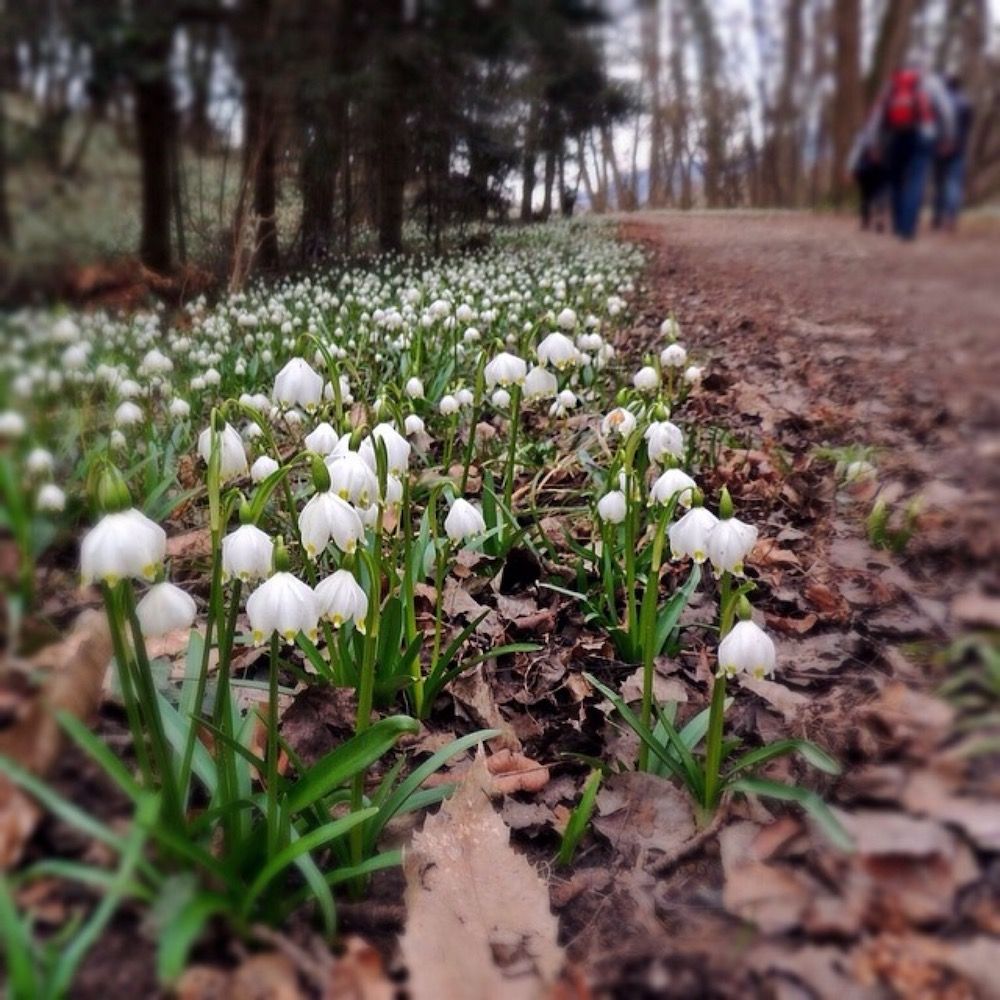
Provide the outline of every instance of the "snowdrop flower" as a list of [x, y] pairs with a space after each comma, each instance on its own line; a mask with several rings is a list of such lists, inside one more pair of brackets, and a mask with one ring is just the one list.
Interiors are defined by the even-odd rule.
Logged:
[[686, 514], [670, 527], [668, 534], [673, 559], [690, 558], [697, 564], [703, 564], [708, 557], [707, 542], [709, 534], [718, 522], [715, 516], [702, 506], [694, 506]]
[[190, 628], [196, 616], [196, 606], [192, 597], [180, 588], [169, 582], [162, 582], [153, 586], [139, 602], [136, 611], [142, 633], [146, 637], [159, 637], [176, 630]]
[[661, 335], [672, 340], [677, 340], [680, 335], [680, 330], [679, 325], [673, 317], [668, 317], [662, 321], [659, 330]]
[[357, 512], [351, 505], [331, 491], [324, 491], [313, 496], [300, 513], [299, 524], [302, 543], [308, 556], [314, 557], [324, 550], [332, 538], [337, 548], [346, 553], [353, 553], [358, 543], [364, 536], [364, 526]]
[[577, 405], [578, 401], [577, 397], [574, 392], [568, 389], [564, 389], [557, 395], [557, 404], [565, 411], [573, 408]]
[[633, 384], [636, 389], [643, 392], [648, 392], [655, 391], [659, 385], [660, 381], [659, 375], [653, 367], [649, 366], [645, 366], [633, 375]]
[[524, 383], [527, 372], [527, 366], [524, 360], [508, 352], [501, 352], [484, 367], [484, 376], [487, 387], [491, 390], [496, 386], [507, 387], [511, 385]]
[[601, 425], [602, 433], [606, 436], [616, 434], [624, 439], [629, 437], [636, 427], [636, 417], [629, 411], [621, 407], [617, 407], [605, 416]]
[[568, 307], [561, 310], [556, 319], [557, 326], [565, 330], [573, 330], [577, 324], [577, 316], [574, 310]]
[[738, 621], [721, 641], [718, 651], [719, 676], [733, 677], [738, 673], [747, 673], [759, 680], [774, 673], [776, 662], [776, 653], [773, 640], [757, 625], [751, 620]]
[[348, 452], [328, 460], [326, 464], [330, 475], [330, 489], [341, 498], [366, 508], [374, 499], [378, 492], [378, 481], [375, 474], [359, 453]]
[[25, 467], [28, 473], [34, 476], [43, 476], [51, 474], [54, 466], [54, 459], [51, 452], [43, 448], [37, 447], [30, 451], [25, 460]]
[[253, 463], [250, 469], [251, 480], [256, 484], [261, 483], [280, 468], [279, 463], [274, 459], [267, 455], [262, 455]]
[[505, 410], [510, 406], [511, 400], [510, 393], [505, 389], [499, 388], [494, 391], [491, 397], [491, 404], [498, 409]]
[[650, 460], [659, 464], [664, 456], [670, 456], [680, 459], [684, 457], [684, 441], [682, 432], [676, 425], [669, 421], [658, 421], [650, 424], [644, 435]]
[[254, 643], [260, 644], [267, 638], [276, 633], [288, 642], [293, 642], [300, 631], [312, 639], [317, 637], [320, 611], [317, 599], [311, 588], [286, 570], [275, 574], [258, 587], [248, 598], [246, 608]]
[[132, 427], [144, 421], [144, 415], [142, 409], [136, 404], [130, 401], [125, 401], [120, 404], [115, 411], [114, 416], [114, 422], [120, 428]]
[[332, 426], [327, 422], [322, 422], [309, 434], [304, 439], [305, 447], [320, 455], [326, 456], [332, 453], [339, 443], [339, 436]]
[[678, 502], [681, 506], [690, 507], [692, 499], [693, 491], [697, 488], [694, 480], [682, 470], [676, 468], [672, 468], [667, 470], [655, 480], [650, 491], [650, 503], [668, 504], [674, 496], [678, 496]]
[[449, 416], [458, 412], [460, 408], [459, 402], [454, 395], [446, 394], [441, 399], [439, 403], [439, 411], [442, 415]]
[[109, 445], [112, 450], [117, 451], [124, 451], [127, 447], [127, 440], [122, 432], [118, 429], [114, 429], [109, 436]]
[[727, 571], [736, 576], [743, 577], [743, 562], [756, 543], [758, 532], [756, 527], [732, 517], [721, 517], [707, 535], [706, 550], [709, 558], [717, 575]]
[[627, 509], [627, 502], [624, 492], [617, 490], [606, 494], [598, 501], [597, 508], [598, 514], [602, 520], [612, 524], [618, 524], [625, 520]]
[[[219, 434], [220, 474], [223, 482], [246, 474], [248, 470], [248, 463], [243, 441], [238, 431], [228, 422]], [[207, 427], [199, 435], [197, 449], [200, 456], [207, 465], [210, 461], [212, 449], [212, 427]]]
[[461, 406], [470, 407], [474, 404], [475, 397], [472, 391], [466, 387], [456, 390], [455, 397]]
[[76, 344], [67, 348], [61, 355], [61, 364], [64, 369], [68, 371], [80, 371], [85, 367], [88, 359], [89, 349], [89, 345], [85, 344]]
[[545, 337], [538, 346], [536, 352], [540, 365], [551, 365], [560, 370], [575, 365], [579, 359], [579, 351], [570, 339], [562, 333], [554, 332]]
[[47, 513], [61, 513], [66, 507], [66, 496], [63, 490], [54, 484], [46, 483], [39, 490], [36, 499], [36, 506], [39, 511]]
[[369, 436], [360, 444], [359, 453], [374, 473], [377, 469], [374, 442], [381, 441], [385, 447], [389, 474], [400, 476], [404, 475], [408, 469], [411, 445], [390, 423], [380, 423], [374, 428]]
[[147, 352], [140, 363], [139, 370], [146, 374], [165, 374], [171, 372], [174, 366], [170, 358], [165, 355], [157, 349], [154, 348]]
[[106, 514], [84, 537], [81, 544], [81, 577], [84, 585], [99, 582], [113, 585], [126, 578], [144, 579], [153, 582], [165, 557], [166, 535], [162, 528], [136, 509], [131, 508], [120, 512]]
[[412, 399], [419, 399], [424, 397], [424, 387], [422, 382], [419, 378], [414, 376], [409, 379], [406, 383], [405, 388], [406, 395]]
[[78, 325], [68, 316], [64, 316], [57, 321], [54, 325], [51, 332], [52, 339], [57, 343], [62, 344], [71, 343], [79, 338], [80, 332]]
[[848, 485], [859, 482], [871, 480], [875, 477], [876, 473], [875, 467], [871, 462], [864, 460], [858, 460], [849, 463], [844, 471], [844, 482]]
[[344, 569], [339, 569], [316, 586], [315, 595], [321, 616], [329, 620], [335, 628], [341, 627], [345, 622], [352, 621], [360, 633], [364, 634], [366, 617], [368, 612], [368, 599], [366, 593], [350, 572]]
[[190, 405], [187, 401], [180, 397], [174, 397], [169, 405], [168, 410], [170, 416], [180, 420], [187, 419], [190, 415]]
[[320, 404], [323, 396], [323, 378], [308, 363], [305, 359], [296, 357], [289, 360], [276, 376], [272, 396], [278, 404], [286, 407], [301, 406], [308, 410], [316, 409]]
[[681, 368], [687, 363], [687, 351], [683, 346], [677, 343], [671, 343], [660, 352], [660, 362], [662, 367], [667, 368]]
[[525, 400], [531, 401], [543, 398], [550, 398], [556, 395], [558, 388], [558, 382], [555, 375], [542, 366], [535, 366], [528, 373], [524, 381], [523, 394]]
[[703, 368], [701, 367], [692, 365], [685, 369], [683, 377], [686, 384], [692, 387], [701, 383], [703, 376]]
[[221, 545], [223, 579], [227, 581], [236, 578], [244, 583], [267, 578], [270, 574], [272, 565], [273, 545], [271, 538], [262, 530], [251, 524], [244, 524], [223, 538]]
[[445, 531], [452, 542], [458, 544], [468, 539], [485, 533], [486, 529], [485, 521], [479, 508], [463, 498], [456, 498], [452, 504], [444, 523]]
[[425, 424], [421, 417], [415, 414], [410, 414], [405, 418], [404, 425], [405, 433], [410, 436], [423, 433], [425, 429]]

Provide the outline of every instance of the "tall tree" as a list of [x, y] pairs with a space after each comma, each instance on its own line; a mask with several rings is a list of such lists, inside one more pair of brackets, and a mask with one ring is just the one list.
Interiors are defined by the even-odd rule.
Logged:
[[833, 6], [835, 53], [835, 73], [832, 109], [833, 162], [831, 195], [835, 203], [841, 203], [849, 190], [849, 181], [847, 177], [847, 161], [855, 133], [862, 123], [864, 112], [864, 94], [861, 73], [861, 22], [862, 12], [860, 0], [838, 0]]

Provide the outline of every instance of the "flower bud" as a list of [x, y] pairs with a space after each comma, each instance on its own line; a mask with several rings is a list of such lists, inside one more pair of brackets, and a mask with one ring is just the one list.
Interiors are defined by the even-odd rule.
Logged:
[[104, 463], [97, 474], [90, 492], [93, 505], [97, 513], [115, 513], [126, 510], [132, 506], [131, 499], [128, 487], [120, 471], [112, 463]]
[[720, 494], [719, 507], [719, 511], [718, 515], [720, 519], [728, 519], [734, 516], [734, 508], [732, 499], [727, 487], [724, 486]]
[[250, 505], [245, 497], [241, 497], [239, 508], [239, 520], [241, 525], [252, 524], [252, 510]]
[[289, 572], [290, 564], [290, 559], [285, 545], [283, 539], [279, 538], [274, 541], [273, 556], [273, 565], [275, 573]]
[[313, 484], [316, 491], [320, 493], [324, 493], [330, 489], [331, 483], [330, 472], [321, 456], [315, 454], [311, 456], [310, 461]]
[[752, 607], [746, 595], [741, 595], [738, 600], [736, 605], [735, 612], [736, 616], [739, 621], [747, 621], [752, 619]]

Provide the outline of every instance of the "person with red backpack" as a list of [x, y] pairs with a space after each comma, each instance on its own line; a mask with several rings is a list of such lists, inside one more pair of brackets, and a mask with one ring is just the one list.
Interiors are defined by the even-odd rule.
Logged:
[[934, 153], [948, 150], [954, 142], [954, 107], [940, 79], [930, 71], [918, 66], [909, 66], [894, 71], [876, 110], [880, 124], [881, 144], [890, 192], [893, 229], [896, 235], [905, 240], [913, 239], [916, 234], [928, 175]]

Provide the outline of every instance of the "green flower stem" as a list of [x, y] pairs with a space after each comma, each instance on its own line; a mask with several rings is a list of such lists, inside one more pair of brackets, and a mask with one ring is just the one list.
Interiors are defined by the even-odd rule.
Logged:
[[632, 641], [635, 637], [637, 625], [636, 588], [636, 505], [634, 497], [631, 468], [626, 473], [626, 516], [624, 524], [625, 546], [625, 595], [626, 603], [623, 627]]
[[486, 361], [486, 356], [484, 351], [477, 366], [474, 401], [471, 415], [470, 426], [463, 459], [463, 469], [460, 487], [460, 493], [465, 494], [475, 445], [475, 434], [482, 408], [482, 403], [484, 391], [484, 369]]
[[280, 641], [278, 634], [274, 631], [270, 639], [269, 691], [267, 727], [266, 789], [266, 816], [268, 856], [273, 858], [278, 849], [278, 843], [280, 831], [280, 820], [277, 807], [278, 789], [278, 736], [279, 716], [278, 699], [279, 687], [278, 680]]
[[719, 636], [720, 640], [726, 636], [733, 626], [736, 607], [740, 595], [738, 588], [734, 589], [732, 576], [728, 571], [724, 571], [720, 579], [720, 621]]
[[447, 477], [450, 467], [454, 440], [457, 435], [460, 412], [457, 412], [449, 417], [447, 430], [445, 440], [445, 448], [442, 461], [442, 473]]
[[722, 754], [723, 731], [726, 691], [726, 680], [724, 674], [715, 678], [712, 693], [706, 743], [704, 794], [703, 807], [709, 815], [714, 811], [718, 803]]
[[504, 492], [505, 506], [511, 517], [514, 516], [512, 500], [515, 473], [518, 434], [521, 412], [521, 400], [522, 390], [520, 385], [514, 384], [510, 391], [511, 398], [510, 409], [510, 440], [504, 480]]

